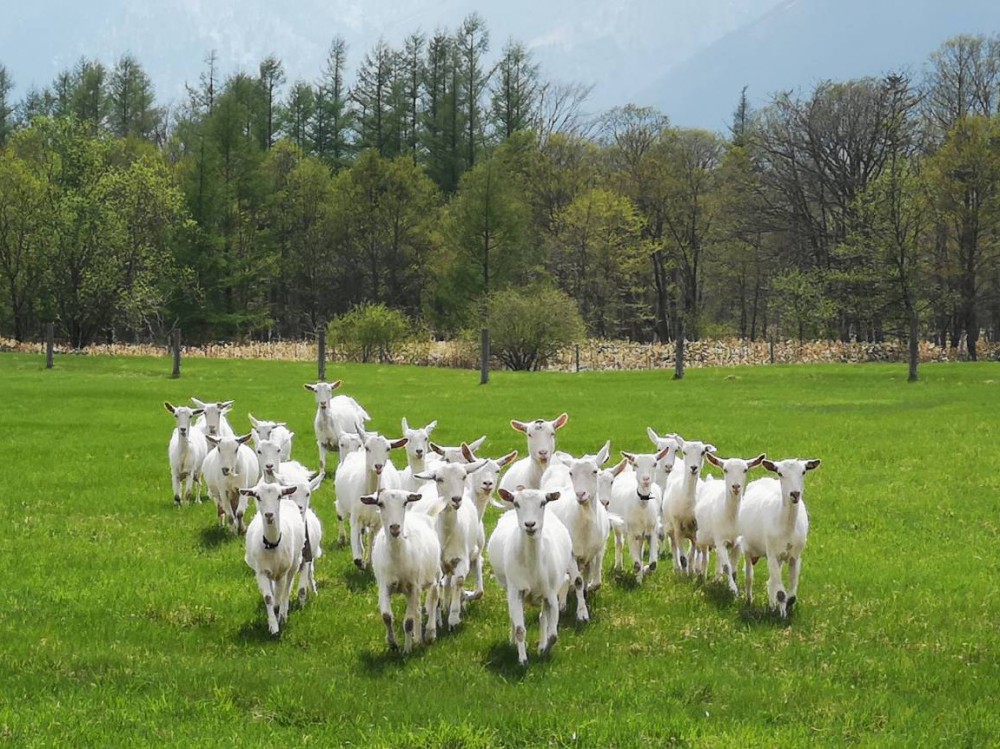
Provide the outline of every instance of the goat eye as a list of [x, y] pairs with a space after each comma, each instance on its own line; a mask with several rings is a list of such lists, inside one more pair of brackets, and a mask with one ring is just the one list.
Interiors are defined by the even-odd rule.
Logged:
[[591, 474], [595, 476], [598, 475], [598, 471], [596, 470], [594, 470]]
[[443, 478], [437, 478], [435, 479], [436, 483], [441, 484], [443, 483]]
[[515, 508], [520, 508], [520, 504], [518, 502], [514, 502], [513, 504]]
[[781, 471], [777, 471], [777, 475], [780, 477], [783, 477], [783, 475]]

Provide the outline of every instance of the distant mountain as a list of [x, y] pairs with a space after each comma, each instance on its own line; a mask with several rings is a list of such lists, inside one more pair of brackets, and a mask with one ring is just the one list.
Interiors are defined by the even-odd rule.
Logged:
[[744, 84], [758, 104], [776, 90], [806, 88], [823, 78], [843, 79], [908, 66], [916, 71], [945, 38], [958, 33], [990, 33], [1000, 30], [999, 0], [535, 0], [296, 0], [290, 4], [266, 0], [35, 0], [6, 3], [0, 28], [0, 61], [12, 73], [18, 98], [31, 86], [43, 87], [85, 55], [110, 65], [127, 50], [135, 55], [151, 77], [160, 103], [176, 102], [184, 96], [184, 83], [196, 84], [207, 52], [217, 51], [220, 76], [239, 70], [255, 73], [259, 60], [271, 53], [283, 61], [289, 82], [318, 79], [331, 40], [338, 34], [348, 41], [348, 66], [353, 70], [380, 38], [397, 47], [410, 32], [453, 31], [472, 11], [481, 14], [491, 35], [490, 58], [495, 58], [510, 37], [529, 46], [547, 79], [595, 85], [589, 107], [594, 113], [631, 102], [653, 106], [667, 113], [675, 123], [723, 130]]
[[633, 92], [632, 100], [663, 110], [675, 124], [723, 131], [728, 127], [742, 88], [748, 85], [748, 95], [755, 106], [763, 105], [773, 93], [785, 90], [807, 90], [824, 79], [843, 80], [905, 69], [918, 78], [929, 55], [950, 37], [962, 33], [991, 35], [1000, 31], [1000, 2], [992, 0], [788, 0], [759, 19], [728, 34], [682, 62], [667, 69], [646, 86]]

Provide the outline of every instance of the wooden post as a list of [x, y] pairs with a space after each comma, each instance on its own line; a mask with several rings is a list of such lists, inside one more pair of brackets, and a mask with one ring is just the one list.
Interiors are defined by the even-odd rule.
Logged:
[[326, 328], [324, 324], [320, 329], [318, 333], [318, 351], [317, 355], [318, 373], [318, 381], [322, 382], [326, 382]]
[[46, 368], [49, 369], [53, 368], [54, 364], [54, 323], [50, 322], [46, 324]]
[[171, 345], [173, 356], [173, 368], [171, 378], [175, 379], [180, 377], [181, 356], [181, 332], [179, 328], [175, 328], [171, 333]]
[[580, 348], [579, 344], [576, 344], [575, 349], [575, 369], [578, 374], [580, 371]]
[[775, 340], [773, 334], [769, 340], [769, 352], [770, 364], [774, 365], [775, 361]]
[[483, 328], [481, 332], [481, 384], [488, 384], [489, 380], [490, 339], [489, 328]]

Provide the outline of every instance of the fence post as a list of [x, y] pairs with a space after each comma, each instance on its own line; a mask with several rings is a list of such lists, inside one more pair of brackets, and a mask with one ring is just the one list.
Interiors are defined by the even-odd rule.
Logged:
[[317, 354], [318, 374], [318, 381], [322, 382], [326, 382], [326, 327], [324, 324], [319, 331], [318, 336], [318, 350]]
[[490, 339], [489, 328], [483, 328], [481, 332], [481, 377], [480, 384], [488, 384], [489, 380]]
[[171, 345], [173, 356], [173, 368], [171, 378], [175, 379], [180, 377], [181, 356], [181, 332], [179, 328], [175, 328], [171, 333]]
[[46, 368], [49, 369], [53, 368], [54, 364], [54, 323], [50, 322], [46, 324]]
[[578, 374], [580, 371], [580, 345], [576, 343], [575, 350], [575, 369]]
[[770, 364], [774, 365], [775, 361], [775, 340], [773, 334], [769, 340], [769, 352]]

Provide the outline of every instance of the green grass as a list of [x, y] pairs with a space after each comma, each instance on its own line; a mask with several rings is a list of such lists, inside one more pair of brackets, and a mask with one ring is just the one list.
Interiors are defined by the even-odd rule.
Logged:
[[1000, 562], [1000, 481], [997, 458], [1000, 373], [996, 364], [925, 365], [920, 383], [907, 385], [902, 366], [826, 366], [691, 370], [682, 383], [665, 373], [497, 374], [482, 388], [475, 372], [349, 365], [332, 371], [369, 410], [379, 431], [398, 434], [400, 416], [417, 425], [438, 418], [436, 439], [447, 444], [488, 434], [486, 455], [525, 447], [507, 421], [571, 414], [559, 446], [574, 453], [595, 451], [607, 437], [616, 449], [647, 449], [646, 425], [715, 443], [723, 456], [820, 457], [824, 465], [808, 479], [806, 497], [812, 520], [797, 608], [788, 625], [764, 614], [765, 572], [757, 568], [757, 607], [750, 610], [719, 590], [676, 577], [664, 564], [640, 587], [612, 574], [592, 605], [593, 622], [580, 628], [564, 617], [558, 643], [548, 661], [536, 659], [537, 609], [529, 610], [530, 667], [520, 670], [507, 639], [506, 605], [492, 579], [460, 630], [407, 657], [387, 653], [372, 577], [354, 570], [348, 550], [336, 548], [331, 481], [313, 500], [326, 525], [327, 555], [317, 563], [319, 596], [293, 612], [279, 639], [268, 636], [262, 604], [239, 541], [217, 530], [212, 504], [173, 506], [165, 449], [173, 421], [160, 403], [234, 397], [236, 428], [247, 429], [246, 413], [287, 420], [297, 434], [295, 457], [316, 466], [312, 395], [301, 388], [315, 368], [297, 363], [188, 360], [179, 381], [170, 380], [168, 360], [61, 357], [49, 372], [39, 356], [0, 355], [3, 526], [0, 631], [0, 742], [20, 747], [99, 746], [351, 745], [401, 747], [592, 746], [996, 746], [1000, 736]]

